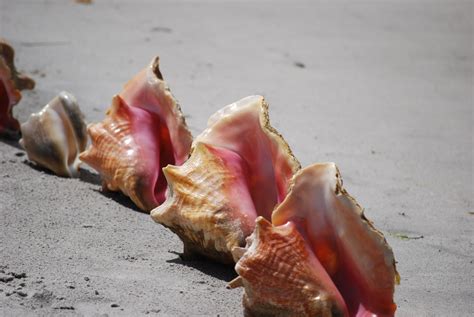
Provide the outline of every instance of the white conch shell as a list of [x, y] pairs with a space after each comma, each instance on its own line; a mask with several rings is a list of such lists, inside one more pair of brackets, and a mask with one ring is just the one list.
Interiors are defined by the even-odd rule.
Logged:
[[153, 219], [177, 233], [184, 244], [184, 256], [203, 255], [224, 263], [233, 263], [231, 251], [235, 246], [244, 246], [246, 237], [253, 231], [256, 217], [261, 215], [269, 219], [274, 206], [283, 200], [286, 195], [292, 175], [299, 169], [300, 165], [291, 152], [288, 145], [269, 123], [267, 104], [261, 96], [251, 96], [225, 107], [210, 118], [207, 129], [195, 140], [190, 158], [181, 166], [169, 166], [163, 169], [170, 188], [165, 202], [150, 213]]
[[28, 120], [21, 125], [22, 138], [19, 143], [26, 151], [29, 159], [37, 164], [54, 172], [55, 174], [66, 177], [77, 177], [80, 162], [78, 158], [79, 153], [85, 150], [87, 143], [87, 138], [86, 125], [84, 121], [84, 116], [81, 111], [74, 96], [67, 92], [62, 92], [49, 102], [40, 112], [32, 114]]

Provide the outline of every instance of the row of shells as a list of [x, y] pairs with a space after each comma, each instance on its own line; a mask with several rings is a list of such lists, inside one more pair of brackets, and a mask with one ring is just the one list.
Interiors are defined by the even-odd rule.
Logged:
[[[262, 96], [248, 96], [223, 108], [210, 117], [207, 128], [194, 139], [188, 129], [180, 107], [160, 73], [158, 57], [126, 84], [121, 92], [114, 97], [103, 121], [86, 125], [76, 100], [70, 93], [62, 92], [20, 127], [10, 111], [21, 97], [19, 90], [34, 87], [31, 80], [18, 74], [13, 65], [13, 50], [3, 41], [0, 46], [0, 133], [10, 135], [21, 132], [21, 143], [31, 161], [61, 176], [77, 177], [79, 162], [85, 162], [100, 173], [104, 189], [123, 192], [142, 210], [150, 213], [153, 220], [176, 233], [184, 244], [183, 258], [201, 257], [235, 266], [238, 277], [229, 283], [228, 288], [244, 287], [243, 305], [246, 316], [393, 316], [396, 308], [393, 298], [395, 285], [399, 280], [392, 251], [383, 236], [364, 215], [363, 210], [342, 186], [341, 174], [334, 163], [317, 163], [302, 169], [286, 141], [270, 124], [268, 105]], [[87, 150], [88, 134], [92, 144]]]

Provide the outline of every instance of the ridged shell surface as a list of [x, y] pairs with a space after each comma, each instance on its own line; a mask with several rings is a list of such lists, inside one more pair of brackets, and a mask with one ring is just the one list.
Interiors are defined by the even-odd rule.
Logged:
[[[269, 222], [261, 217], [257, 218], [255, 231], [249, 239], [246, 251], [237, 263], [235, 268], [240, 277], [240, 283], [245, 289], [243, 304], [247, 316], [342, 316], [347, 314], [345, 306], [339, 293], [332, 283], [329, 277], [311, 252], [302, 236], [291, 222], [281, 226], [274, 226]], [[235, 249], [234, 254], [238, 257], [241, 250]]]
[[32, 114], [28, 120], [21, 125], [22, 138], [19, 143], [26, 151], [29, 159], [37, 164], [50, 170], [56, 174], [65, 177], [77, 177], [80, 162], [78, 158], [80, 152], [85, 150], [87, 143], [86, 125], [84, 121], [84, 116], [81, 111], [74, 96], [66, 92], [62, 92], [47, 104], [40, 112]]

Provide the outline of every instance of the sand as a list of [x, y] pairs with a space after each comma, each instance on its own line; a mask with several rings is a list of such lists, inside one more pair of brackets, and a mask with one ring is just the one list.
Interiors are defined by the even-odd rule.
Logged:
[[[16, 48], [18, 68], [36, 79], [36, 90], [26, 92], [14, 111], [21, 123], [63, 89], [75, 94], [89, 122], [101, 121], [113, 95], [120, 91], [123, 84], [159, 54], [162, 72], [182, 106], [194, 136], [205, 128], [207, 117], [223, 106], [251, 94], [263, 94], [269, 103], [272, 124], [283, 134], [304, 167], [314, 162], [333, 161], [339, 165], [346, 189], [365, 207], [366, 215], [384, 232], [396, 256], [402, 284], [395, 290], [399, 316], [473, 316], [474, 263], [473, 148], [473, 2], [307, 2], [219, 2], [95, 1], [90, 5], [62, 0], [50, 1], [0, 0], [0, 34]], [[0, 141], [0, 316], [82, 315], [241, 316], [241, 289], [227, 290], [224, 285], [236, 275], [232, 269], [205, 261], [183, 262], [176, 253], [182, 251], [181, 241], [168, 230], [153, 222], [147, 214], [137, 211], [125, 196], [101, 193], [99, 175], [85, 166], [80, 179], [63, 179], [30, 165], [17, 143]]]

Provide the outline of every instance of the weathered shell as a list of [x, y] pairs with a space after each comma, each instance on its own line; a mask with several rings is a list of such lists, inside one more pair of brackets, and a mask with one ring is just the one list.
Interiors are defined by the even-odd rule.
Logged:
[[[272, 214], [273, 226], [294, 225], [306, 242], [307, 247], [317, 260], [314, 268], [322, 267], [324, 272], [318, 272], [319, 276], [328, 275], [343, 298], [349, 316], [393, 316], [396, 306], [393, 301], [394, 288], [399, 279], [392, 250], [388, 245], [382, 234], [365, 217], [362, 209], [352, 197], [343, 189], [340, 173], [334, 163], [323, 163], [312, 165], [302, 170], [295, 175], [290, 193]], [[265, 275], [259, 276], [260, 269], [249, 267], [243, 272], [240, 268], [240, 260], [235, 268], [245, 274], [254, 276], [252, 283], [263, 283], [269, 274], [276, 276], [282, 274], [281, 268], [285, 267], [290, 258], [280, 260], [276, 269], [270, 269]], [[246, 288], [247, 303], [252, 303], [252, 298], [257, 295]], [[265, 300], [270, 305], [273, 299], [269, 297]], [[235, 249], [240, 254], [246, 254], [244, 250]], [[272, 251], [267, 251], [267, 256], [272, 257]], [[273, 252], [279, 252], [279, 247], [275, 247]], [[292, 272], [284, 272], [289, 276]], [[281, 283], [288, 283], [283, 279]], [[237, 280], [232, 284], [238, 284]], [[248, 305], [248, 309], [254, 309]]]
[[164, 170], [170, 189], [166, 201], [150, 213], [153, 219], [169, 228], [179, 236], [184, 244], [184, 256], [203, 255], [224, 263], [233, 263], [231, 251], [234, 247], [245, 245], [245, 239], [253, 230], [256, 217], [260, 214], [270, 220], [270, 213], [276, 204], [282, 201], [286, 195], [291, 177], [299, 168], [299, 164], [292, 154], [287, 143], [269, 124], [268, 107], [263, 98], [259, 96], [252, 96], [243, 99], [220, 110], [210, 118], [207, 129], [195, 140], [190, 159], [181, 166], [168, 166]]
[[159, 70], [159, 59], [157, 56], [147, 68], [143, 70], [127, 83], [121, 93], [113, 98], [112, 105], [107, 112], [106, 118], [102, 122], [88, 125], [88, 129], [92, 142], [92, 146], [80, 155], [80, 159], [96, 169], [102, 176], [104, 188], [113, 191], [119, 190], [131, 198], [134, 203], [142, 210], [149, 211], [164, 201], [167, 187], [166, 180], [161, 170], [165, 166], [169, 164], [181, 164], [188, 158], [192, 141], [192, 137], [187, 127], [179, 106], [177, 102], [171, 93]]
[[87, 143], [86, 125], [84, 122], [84, 116], [81, 111], [74, 96], [67, 92], [61, 92], [58, 96], [51, 100], [40, 112], [32, 114], [28, 120], [21, 125], [22, 138], [20, 141], [21, 146], [25, 149], [30, 160], [54, 172], [55, 174], [66, 177], [77, 177], [80, 162], [78, 158], [80, 152], [85, 150]]
[[18, 136], [20, 129], [20, 124], [13, 116], [12, 109], [21, 99], [21, 95], [20, 90], [27, 89], [33, 89], [36, 83], [31, 79], [17, 72], [14, 63], [14, 50], [6, 41], [0, 38], [0, 135], [4, 135], [13, 137]]
[[290, 222], [281, 226], [275, 226], [260, 216], [256, 222], [255, 230], [249, 240], [246, 250], [236, 248], [232, 251], [236, 259], [240, 258], [235, 267], [239, 277], [230, 283], [230, 287], [244, 286], [245, 290], [243, 301], [246, 316], [343, 316], [347, 314], [343, 299], [335, 287], [330, 278], [319, 263], [298, 231], [294, 224]]

